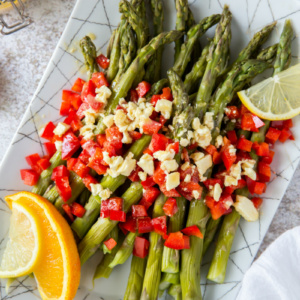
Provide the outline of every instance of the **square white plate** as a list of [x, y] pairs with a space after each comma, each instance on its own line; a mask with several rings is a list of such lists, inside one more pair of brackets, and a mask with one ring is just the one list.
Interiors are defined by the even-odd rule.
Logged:
[[[20, 179], [19, 170], [27, 167], [24, 157], [32, 153], [38, 152], [44, 154], [42, 145], [43, 141], [39, 137], [38, 131], [47, 121], [59, 121], [59, 111], [62, 89], [70, 89], [75, 80], [78, 76], [85, 78], [82, 55], [78, 50], [73, 52], [74, 48], [78, 48], [78, 41], [87, 34], [94, 33], [96, 37], [94, 41], [98, 49], [104, 52], [113, 29], [117, 26], [119, 21], [118, 0], [78, 0], [64, 32], [52, 57], [30, 105], [27, 110], [18, 130], [7, 152], [0, 169], [0, 216], [1, 220], [0, 235], [0, 252], [2, 251], [8, 231], [10, 212], [4, 200], [6, 195], [29, 188], [24, 185]], [[206, 280], [205, 276], [208, 270], [210, 258], [205, 256], [203, 263], [201, 284], [204, 299], [234, 299], [238, 292], [243, 275], [250, 266], [298, 164], [300, 156], [300, 118], [296, 118], [294, 132], [296, 141], [289, 141], [284, 144], [276, 144], [276, 153], [272, 169], [274, 173], [266, 194], [263, 195], [264, 201], [259, 221], [251, 224], [241, 220], [232, 248], [228, 264], [226, 280], [224, 284], [217, 285]], [[254, 33], [268, 23], [278, 20], [278, 24], [267, 44], [277, 43], [285, 18], [292, 19], [295, 32], [292, 50], [294, 64], [298, 62], [299, 49], [300, 13], [300, 2], [296, 0], [285, 0], [283, 5], [281, 0], [195, 0], [190, 2], [196, 21], [213, 13], [221, 13], [223, 4], [228, 3], [233, 14], [232, 31], [232, 56], [235, 57], [246, 44]], [[129, 272], [130, 260], [124, 265], [116, 268], [109, 279], [97, 280], [93, 289], [92, 278], [95, 267], [98, 263], [99, 257], [95, 256], [83, 267], [81, 284], [76, 299], [81, 300], [104, 299], [108, 300], [121, 299], [126, 287]], [[25, 277], [17, 280], [13, 285], [8, 296], [5, 291], [5, 280], [0, 281], [0, 299], [27, 300], [40, 298], [33, 279]], [[174, 0], [165, 0], [165, 31], [174, 28], [175, 17]], [[164, 71], [172, 65], [173, 46], [167, 46], [164, 55]], [[214, 30], [210, 30], [206, 36], [212, 36]]]

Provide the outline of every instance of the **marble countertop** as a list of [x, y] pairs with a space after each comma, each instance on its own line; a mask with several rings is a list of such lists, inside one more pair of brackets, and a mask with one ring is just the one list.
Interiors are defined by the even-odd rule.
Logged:
[[[76, 0], [53, 0], [49, 1], [37, 0], [31, 0], [26, 2], [26, 8], [35, 23], [20, 31], [8, 36], [0, 36], [0, 143], [0, 162], [3, 158], [7, 147], [10, 143], [31, 98], [40, 80], [58, 41], [62, 33]], [[291, 228], [299, 224], [300, 218], [300, 189], [297, 183], [300, 179], [300, 167], [298, 167], [287, 191], [260, 248], [258, 255], [275, 239], [282, 233]]]

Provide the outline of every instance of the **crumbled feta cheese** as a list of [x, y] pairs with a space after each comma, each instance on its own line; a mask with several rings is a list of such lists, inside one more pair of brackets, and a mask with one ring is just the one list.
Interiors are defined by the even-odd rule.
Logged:
[[196, 165], [199, 173], [202, 177], [206, 172], [212, 165], [212, 159], [211, 155], [207, 154], [201, 159], [195, 162]]
[[147, 178], [147, 173], [145, 172], [138, 172], [138, 175], [141, 181], [145, 181]]
[[53, 131], [54, 134], [60, 137], [66, 133], [70, 128], [70, 125], [66, 124], [62, 122], [59, 122], [55, 129]]
[[205, 156], [204, 153], [200, 152], [196, 152], [192, 154], [191, 153], [190, 158], [194, 160], [194, 162], [198, 161], [204, 157]]
[[185, 163], [181, 165], [181, 169], [184, 171], [188, 169], [190, 167], [190, 163], [189, 162], [185, 162]]
[[220, 134], [219, 136], [217, 136], [215, 145], [216, 147], [217, 148], [218, 148], [224, 145], [223, 138]]
[[165, 119], [169, 119], [171, 117], [172, 107], [172, 102], [168, 100], [164, 99], [159, 99], [161, 100], [158, 100], [155, 107], [155, 111], [157, 112], [161, 112], [161, 113]]
[[104, 162], [107, 162], [105, 163], [110, 164], [111, 160], [110, 156], [109, 156], [108, 152], [104, 151], [103, 152], [103, 158]]
[[237, 212], [245, 219], [250, 222], [256, 221], [258, 219], [259, 215], [259, 214], [252, 201], [246, 197], [239, 195], [237, 195], [236, 198], [236, 202], [233, 204]]
[[233, 200], [231, 199], [226, 201], [225, 200], [224, 206], [225, 204], [225, 209], [229, 210], [228, 209], [233, 205]]
[[256, 180], [257, 176], [257, 175], [254, 169], [256, 162], [255, 160], [251, 159], [246, 159], [241, 161], [241, 166], [243, 170], [242, 175], [246, 175], [247, 176], [253, 180]]
[[212, 141], [211, 133], [210, 129], [208, 127], [201, 125], [200, 128], [195, 131], [194, 132], [194, 137], [192, 141], [193, 143], [197, 143], [200, 147], [205, 148], [210, 145], [211, 139]]
[[237, 186], [238, 182], [238, 180], [232, 176], [226, 175], [224, 181], [224, 185], [227, 186]]
[[132, 143], [133, 139], [132, 141], [132, 138], [128, 132], [129, 131], [124, 131], [123, 134], [122, 143], [124, 144], [128, 144]]
[[87, 125], [91, 125], [89, 124], [93, 125], [95, 123], [96, 117], [96, 112], [92, 109], [91, 108], [89, 109], [84, 111], [83, 113], [85, 117], [85, 124]]
[[103, 152], [104, 155], [103, 160], [109, 164], [109, 168], [107, 171], [108, 174], [114, 178], [120, 175], [129, 176], [131, 172], [135, 169], [136, 165], [136, 161], [137, 160], [133, 159], [133, 155], [130, 151], [124, 160], [123, 157], [119, 156], [115, 156], [110, 158], [108, 157], [107, 153]]
[[103, 118], [103, 122], [106, 127], [109, 128], [113, 126], [114, 122], [114, 115], [110, 114], [108, 115]]
[[181, 138], [180, 141], [180, 145], [183, 147], [187, 147], [189, 144], [189, 140], [185, 138]]
[[154, 174], [154, 163], [153, 158], [152, 156], [148, 154], [144, 154], [140, 159], [138, 163], [137, 163], [143, 170], [145, 172], [151, 176]]
[[62, 141], [56, 141], [54, 142], [56, 149], [56, 150], [61, 152], [62, 150]]
[[212, 195], [214, 199], [214, 200], [218, 202], [220, 198], [222, 193], [222, 189], [219, 183], [218, 183], [216, 184], [215, 184], [212, 190]]
[[254, 169], [250, 168], [244, 168], [244, 172], [243, 170], [242, 175], [245, 175], [249, 177], [250, 179], [255, 180], [256, 180], [257, 176], [256, 171], [255, 173]]
[[194, 190], [193, 189], [192, 194], [194, 198], [195, 199], [199, 199], [200, 197], [200, 193], [198, 191]]
[[172, 172], [174, 173], [167, 174], [166, 179], [166, 187], [167, 191], [169, 191], [177, 187], [180, 183], [180, 176], [179, 172]]
[[194, 118], [192, 122], [192, 127], [195, 131], [196, 130], [200, 129], [201, 125], [200, 120], [197, 116], [197, 118]]
[[111, 93], [112, 93], [110, 89], [104, 85], [99, 88], [96, 89], [96, 95], [95, 100], [104, 104], [104, 108], [107, 104], [107, 101], [111, 95]]
[[91, 190], [93, 196], [97, 196], [101, 197], [101, 200], [105, 200], [109, 198], [113, 192], [108, 189], [103, 189], [102, 185], [100, 184], [90, 184]]
[[229, 145], [228, 148], [229, 154], [231, 155], [235, 155], [236, 153], [236, 149], [233, 145]]
[[162, 162], [161, 166], [162, 170], [167, 171], [165, 172], [169, 173], [178, 169], [178, 164], [175, 159], [171, 159], [173, 160], [166, 160]]
[[256, 161], [252, 159], [244, 159], [241, 161], [242, 169], [248, 168], [252, 168], [253, 169], [255, 167]]
[[93, 132], [96, 127], [96, 126], [92, 124], [88, 124], [80, 128], [80, 134], [85, 140], [89, 140], [93, 138], [94, 136], [94, 132]]
[[230, 175], [238, 180], [242, 179], [241, 178], [241, 162], [236, 163], [238, 164], [233, 164], [230, 169]]
[[119, 110], [116, 110], [114, 118], [114, 122], [119, 129], [121, 133], [122, 132], [126, 131], [129, 124], [130, 124], [130, 120], [128, 119], [126, 113], [121, 109], [117, 109]]
[[184, 182], [190, 182], [191, 180], [191, 175], [189, 174], [188, 173], [185, 177]]
[[214, 114], [211, 112], [207, 112], [204, 116], [204, 123], [211, 131], [214, 127], [214, 125], [213, 116]]
[[156, 151], [153, 155], [154, 158], [157, 159], [162, 162], [162, 161], [169, 160], [173, 159], [175, 155], [175, 152], [173, 151], [166, 151], [158, 150], [160, 151]]

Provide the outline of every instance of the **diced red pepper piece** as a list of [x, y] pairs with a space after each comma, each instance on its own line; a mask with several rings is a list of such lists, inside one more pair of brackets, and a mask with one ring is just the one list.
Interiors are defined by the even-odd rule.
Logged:
[[71, 158], [67, 160], [67, 168], [69, 171], [73, 170], [74, 165], [76, 164], [78, 159], [76, 158]]
[[222, 161], [222, 156], [221, 152], [215, 152], [213, 155], [212, 159], [214, 164], [216, 165], [221, 163]]
[[186, 148], [183, 148], [182, 151], [182, 157], [185, 163], [186, 162], [190, 162], [189, 154]]
[[98, 182], [94, 177], [89, 174], [87, 176], [83, 178], [83, 181], [86, 187], [91, 191], [90, 183], [91, 184], [97, 184]]
[[254, 115], [252, 115], [253, 123], [254, 121], [255, 126], [257, 129], [265, 125], [265, 124], [258, 116]]
[[106, 174], [108, 167], [108, 166], [103, 165], [101, 160], [98, 159], [94, 157], [92, 159], [91, 157], [90, 163], [89, 161], [88, 167], [92, 168], [93, 170], [97, 172], [97, 174], [102, 175]]
[[149, 148], [153, 153], [160, 150], [166, 150], [166, 148], [169, 142], [169, 140], [166, 136], [162, 134], [154, 133], [152, 136], [151, 142], [150, 143]]
[[221, 196], [218, 202], [215, 201], [213, 197], [207, 196], [206, 195], [205, 202], [206, 204], [210, 209], [211, 214], [213, 219], [216, 220], [222, 216], [231, 212], [232, 211], [231, 208], [227, 209], [227, 203], [233, 203], [233, 201], [231, 195], [229, 195], [225, 194]]
[[82, 178], [86, 177], [86, 174], [87, 176], [90, 170], [90, 168], [85, 165], [79, 158], [76, 163], [73, 167], [73, 171], [80, 177]]
[[63, 136], [62, 149], [62, 159], [65, 160], [66, 160], [72, 157], [72, 156], [80, 147], [80, 142], [78, 138], [71, 132], [68, 133]]
[[252, 131], [253, 132], [257, 132], [259, 131], [257, 127], [256, 127], [251, 113], [244, 113], [246, 114], [242, 114], [241, 121], [241, 128], [244, 130]]
[[149, 148], [148, 146], [143, 152], [143, 154], [148, 154], [152, 156], [153, 156], [153, 153]]
[[73, 100], [74, 102], [76, 98], [76, 102], [79, 98], [81, 101], [81, 96], [79, 94], [72, 91], [67, 90], [63, 90], [62, 93], [62, 98], [63, 102], [65, 102], [69, 104], [71, 104]]
[[188, 200], [190, 201], [193, 199], [200, 199], [201, 197], [203, 188], [197, 183], [195, 182], [181, 182], [178, 188], [177, 189], [180, 194]]
[[147, 233], [153, 231], [153, 227], [151, 222], [151, 218], [149, 217], [145, 217], [143, 218], [139, 218], [137, 221], [138, 232], [141, 233]]
[[104, 143], [103, 150], [103, 151], [107, 152], [110, 158], [111, 157], [121, 155], [122, 155], [122, 148], [118, 149], [116, 148], [107, 141]]
[[136, 103], [138, 102], [139, 97], [137, 91], [135, 89], [131, 89], [130, 92], [130, 101]]
[[46, 142], [48, 143], [44, 143], [44, 146], [48, 155], [49, 159], [50, 158], [56, 153], [56, 148], [55, 144], [51, 142]]
[[283, 128], [279, 137], [279, 141], [282, 143], [283, 143], [292, 136], [292, 132], [287, 128]]
[[68, 115], [70, 111], [71, 107], [71, 103], [70, 102], [62, 101], [61, 103], [60, 110], [59, 114], [63, 116]]
[[41, 136], [41, 137], [46, 139], [50, 141], [52, 141], [53, 137], [54, 137], [54, 133], [53, 130], [57, 127], [51, 122], [49, 122], [44, 128], [42, 133]]
[[[83, 86], [81, 94], [81, 98], [84, 103], [87, 103], [87, 96], [90, 95], [94, 97], [96, 96], [95, 90], [96, 88], [95, 82], [94, 84], [93, 80], [88, 80]], [[95, 72], [93, 75], [94, 76]]]
[[259, 156], [268, 156], [269, 154], [269, 145], [266, 143], [264, 142], [259, 144], [259, 148], [256, 150], [256, 154]]
[[170, 101], [173, 101], [173, 98], [171, 90], [169, 87], [164, 88], [162, 90], [161, 99], [166, 99]]
[[97, 88], [99, 88], [104, 85], [108, 87], [109, 87], [109, 83], [106, 78], [104, 73], [102, 72], [97, 72], [92, 74], [92, 78], [91, 79]]
[[85, 83], [85, 81], [83, 79], [79, 78], [77, 78], [74, 84], [71, 89], [73, 89], [71, 90], [77, 92], [81, 93], [82, 91], [83, 86]]
[[176, 199], [172, 198], [168, 198], [163, 207], [163, 209], [166, 215], [171, 217], [172, 216], [178, 212], [178, 208], [177, 204]]
[[107, 57], [102, 54], [100, 54], [96, 59], [97, 64], [103, 69], [107, 69], [109, 67], [110, 61]]
[[55, 181], [56, 187], [58, 191], [59, 194], [63, 200], [63, 201], [67, 202], [71, 197], [72, 195], [72, 191], [69, 182], [69, 178], [67, 177], [56, 177]]
[[288, 129], [293, 127], [293, 123], [292, 119], [287, 119], [289, 120], [284, 120], [283, 123], [283, 127]]
[[140, 82], [136, 88], [136, 90], [138, 94], [139, 98], [141, 98], [145, 96], [150, 90], [151, 88], [151, 84], [145, 81], [141, 81], [143, 82]]
[[239, 140], [238, 140], [236, 148], [247, 152], [251, 152], [252, 146], [253, 144], [254, 143], [244, 138], [239, 138]]
[[83, 125], [75, 111], [71, 111], [68, 116], [64, 121], [64, 123], [68, 124], [73, 128], [71, 129], [75, 132], [80, 129]]
[[106, 138], [109, 143], [115, 148], [117, 149], [121, 149], [123, 145], [122, 141], [123, 137], [123, 133], [120, 132], [117, 126], [112, 126], [114, 127], [107, 128], [105, 132], [106, 132]]
[[150, 188], [151, 187], [155, 185], [156, 184], [153, 179], [153, 176], [148, 176], [145, 181], [142, 181], [141, 183], [144, 189]]
[[38, 153], [34, 153], [34, 154], [27, 156], [25, 158], [28, 164], [32, 167], [33, 167], [37, 166], [37, 162], [41, 159], [40, 155]]
[[91, 106], [87, 103], [82, 103], [78, 109], [76, 113], [80, 120], [81, 120], [85, 117], [84, 112], [85, 111], [89, 109], [90, 107]]
[[258, 197], [253, 197], [251, 200], [253, 203], [256, 209], [259, 209], [261, 206], [263, 202], [263, 199]]
[[50, 163], [48, 158], [43, 158], [41, 159], [37, 162], [37, 163], [39, 167], [43, 170], [45, 170], [52, 164]]
[[166, 151], [174, 151], [176, 154], [179, 153], [179, 142], [175, 142], [170, 144], [169, 144], [166, 149], [168, 150]]
[[120, 211], [122, 210], [123, 206], [123, 199], [119, 197], [114, 197], [109, 199], [109, 210]]
[[[143, 197], [139, 204], [143, 205], [145, 205], [141, 203], [143, 200], [143, 198], [145, 202], [150, 203], [150, 207], [160, 194], [160, 190], [158, 188], [154, 187], [150, 187], [145, 190], [143, 194]], [[145, 206], [147, 207], [146, 204]]]
[[138, 173], [142, 171], [142, 169], [138, 166], [136, 166], [136, 167], [131, 173], [128, 177], [128, 179], [129, 179], [133, 182], [141, 181], [140, 180]]
[[219, 184], [222, 188], [223, 186], [223, 181], [221, 179], [217, 178], [210, 178], [206, 180], [203, 183], [206, 187], [207, 188], [209, 189], [210, 186], [215, 186], [213, 185]]
[[235, 106], [227, 106], [226, 110], [225, 108], [225, 113], [228, 118], [231, 119], [235, 119], [239, 118], [240, 114], [240, 113], [237, 107]]
[[248, 189], [251, 194], [259, 194], [259, 195], [264, 193], [266, 189], [266, 183], [254, 181], [248, 177], [246, 179]]
[[111, 238], [103, 242], [103, 243], [107, 248], [110, 252], [117, 244], [117, 242], [112, 238]]
[[182, 168], [179, 169], [180, 177], [180, 181], [184, 181], [187, 175], [188, 176], [189, 174], [190, 178], [190, 181], [197, 183], [200, 181], [199, 174], [199, 173], [196, 167], [192, 166], [190, 166], [184, 170], [180, 169]]
[[273, 144], [277, 141], [281, 133], [281, 131], [277, 129], [270, 127], [265, 137], [265, 141], [268, 143]]
[[181, 232], [188, 236], [195, 236], [199, 238], [203, 239], [203, 235], [197, 225], [194, 225], [187, 227], [181, 230]]
[[142, 133], [135, 131], [130, 131], [129, 134], [131, 138], [135, 141], [135, 140], [139, 140], [142, 136]]
[[106, 200], [102, 200], [101, 202], [100, 217], [101, 218], [108, 218], [109, 216], [109, 201], [108, 199]]
[[284, 128], [283, 127], [284, 121], [283, 120], [280, 120], [276, 121], [272, 121], [271, 123], [271, 127], [275, 128], [280, 130]]
[[146, 217], [148, 216], [147, 211], [145, 207], [146, 206], [140, 205], [132, 205], [132, 216], [135, 217]]
[[130, 217], [127, 217], [125, 222], [123, 224], [122, 222], [122, 227], [126, 230], [132, 232], [136, 232], [137, 227], [137, 223], [136, 218], [135, 220], [132, 216], [128, 216]]
[[235, 190], [243, 188], [246, 186], [246, 181], [244, 179], [240, 179], [239, 181], [238, 179], [238, 184], [235, 186], [233, 185], [225, 187], [224, 192], [224, 193], [228, 194], [232, 194]]
[[228, 146], [225, 146], [222, 148], [221, 157], [225, 166], [226, 170], [229, 170], [234, 162], [236, 161], [236, 154], [230, 153], [230, 150]]
[[87, 95], [86, 100], [86, 101], [92, 109], [96, 111], [100, 111], [104, 104], [102, 102], [98, 102], [95, 97], [91, 95]]
[[165, 170], [162, 170], [160, 166], [161, 166], [161, 162], [160, 164], [159, 162], [154, 172], [153, 179], [155, 183], [159, 185], [163, 184], [166, 180], [166, 175], [164, 171]]
[[234, 130], [229, 131], [227, 132], [227, 136], [231, 143], [234, 144], [238, 141], [237, 134], [236, 136], [236, 131]]
[[54, 182], [57, 178], [64, 177], [69, 177], [69, 171], [66, 166], [62, 165], [60, 165], [53, 169], [52, 176], [51, 174], [51, 178]]
[[20, 170], [21, 178], [24, 182], [24, 184], [31, 186], [35, 185], [38, 181], [39, 177], [39, 174], [33, 170], [29, 169], [22, 169]]
[[164, 126], [167, 121], [167, 119], [162, 115], [160, 115], [159, 118], [158, 122], [163, 126]]
[[151, 220], [152, 225], [155, 232], [163, 236], [163, 238], [166, 238], [167, 232], [167, 221], [166, 216], [161, 216], [156, 218], [155, 218]]
[[125, 222], [126, 220], [126, 213], [124, 211], [120, 211], [110, 210], [109, 212], [110, 220], [122, 222]]
[[181, 232], [173, 232], [175, 233], [170, 233], [164, 244], [167, 247], [173, 249], [180, 250], [184, 249], [187, 244], [185, 243], [184, 236]]
[[214, 153], [218, 151], [217, 150], [215, 146], [214, 145], [210, 145], [206, 147], [205, 150], [207, 153], [213, 156]]
[[269, 154], [270, 155], [262, 157], [261, 160], [263, 162], [268, 163], [266, 164], [270, 164], [272, 163], [275, 152], [271, 150], [270, 149]]
[[271, 170], [270, 165], [264, 162], [260, 161], [258, 164], [258, 166], [259, 180], [263, 182], [269, 182], [271, 177]]
[[157, 103], [157, 101], [161, 99], [161, 95], [153, 95], [151, 98], [150, 103], [155, 107]]
[[151, 134], [158, 133], [158, 131], [162, 128], [162, 124], [161, 124], [158, 122], [151, 120], [146, 121], [143, 125], [143, 132], [146, 134], [153, 135]]
[[142, 237], [136, 237], [133, 250], [133, 255], [141, 258], [145, 258], [148, 254], [148, 250], [150, 245], [149, 241]]
[[183, 237], [184, 241], [184, 249], [190, 249], [190, 238], [189, 237], [184, 235]]
[[106, 143], [106, 135], [104, 134], [100, 134], [96, 136], [97, 141], [101, 148], [102, 146], [103, 148], [105, 141]]
[[71, 210], [72, 214], [76, 216], [77, 217], [82, 218], [84, 215], [86, 211], [84, 207], [80, 204], [75, 202], [71, 204]]
[[241, 116], [247, 113], [250, 113], [250, 111], [242, 104], [240, 108], [240, 114]]
[[164, 183], [159, 186], [162, 193], [167, 197], [178, 197], [182, 196], [176, 191], [178, 190], [174, 189], [168, 191], [166, 187], [166, 183]]
[[69, 204], [63, 204], [62, 207], [65, 212], [69, 218], [72, 223], [74, 221], [74, 217], [71, 211], [71, 208]]

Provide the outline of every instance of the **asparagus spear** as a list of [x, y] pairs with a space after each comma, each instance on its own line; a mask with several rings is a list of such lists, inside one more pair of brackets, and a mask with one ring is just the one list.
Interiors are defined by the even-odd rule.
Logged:
[[83, 207], [86, 204], [91, 195], [91, 193], [88, 189], [84, 189], [80, 195], [79, 198], [78, 203], [82, 205]]
[[221, 221], [221, 218], [215, 220], [211, 218], [210, 219], [207, 224], [206, 231], [204, 238], [203, 245], [203, 256], [204, 256], [214, 237], [216, 233], [218, 228]]
[[[203, 19], [199, 24], [193, 26], [187, 33], [187, 38], [186, 42], [181, 45], [181, 50], [178, 54], [175, 62], [173, 68], [176, 73], [181, 77], [183, 74], [186, 67], [191, 59], [191, 55], [194, 48], [195, 44], [202, 35], [211, 27], [220, 21], [220, 16], [221, 15], [217, 14], [216, 15], [212, 15]], [[185, 52], [182, 48], [186, 48]]]
[[59, 194], [55, 184], [53, 182], [53, 184], [49, 186], [43, 196], [45, 198], [50, 202], [53, 203], [55, 203], [56, 199], [59, 197]]
[[[240, 215], [234, 210], [232, 213], [224, 218], [221, 229], [221, 234], [218, 240], [216, 248], [211, 265], [209, 271], [208, 275], [208, 279], [217, 282], [222, 282], [225, 280], [226, 270], [227, 263], [237, 227], [240, 219]], [[289, 66], [290, 61], [291, 41], [292, 43], [293, 32], [290, 21], [287, 20], [283, 29], [278, 46], [275, 64], [277, 63], [277, 67], [278, 68], [274, 67], [274, 71], [273, 76], [279, 72], [285, 69]], [[258, 133], [253, 133], [251, 139], [252, 142], [263, 142], [270, 123], [269, 121], [265, 121], [265, 125], [261, 127]], [[241, 190], [237, 190], [236, 193], [247, 196], [250, 194], [246, 188]], [[251, 155], [254, 160], [258, 161], [258, 158], [254, 152], [252, 151]]]
[[139, 300], [141, 295], [142, 287], [143, 280], [146, 267], [147, 259], [148, 258], [141, 258], [134, 256], [133, 255], [131, 263], [131, 267], [126, 290], [123, 300]]
[[150, 91], [146, 94], [146, 98], [148, 102], [150, 101], [152, 96], [155, 95], [159, 94], [164, 87], [168, 85], [168, 80], [166, 79], [161, 79], [152, 85]]
[[278, 44], [274, 44], [274, 45], [267, 47], [269, 48], [264, 49], [258, 54], [257, 59], [262, 60], [263, 60], [267, 61], [271, 63], [274, 59], [276, 55], [278, 47]]
[[[118, 241], [119, 232], [119, 228], [118, 227], [114, 227], [112, 231], [105, 237], [105, 240], [110, 240], [108, 239], [112, 238], [116, 241]], [[102, 252], [103, 250], [104, 255], [107, 254], [113, 253], [112, 252], [112, 250], [109, 250], [105, 244], [103, 244], [105, 243], [101, 244]], [[116, 253], [117, 252], [114, 252], [114, 256]], [[113, 249], [115, 249], [114, 247]]]
[[111, 52], [113, 47], [114, 41], [116, 34], [116, 33], [118, 29], [115, 29], [112, 33], [112, 34], [109, 41], [106, 52], [107, 59], [108, 57], [110, 60]]
[[173, 286], [172, 284], [168, 291], [168, 294], [175, 300], [181, 300], [182, 298], [182, 294], [181, 285], [179, 284], [174, 284]]
[[162, 273], [162, 276], [161, 281], [159, 285], [159, 291], [162, 292], [169, 288], [172, 284], [179, 284], [180, 279], [179, 278], [179, 273], [173, 273], [175, 274], [169, 273]]
[[85, 62], [86, 67], [89, 72], [90, 77], [94, 72], [98, 72], [99, 71], [99, 67], [96, 61], [97, 53], [96, 48], [94, 44], [89, 36], [85, 36], [80, 42], [80, 47], [82, 52], [84, 56]]
[[[161, 273], [161, 267], [163, 247], [163, 237], [155, 232], [151, 232], [149, 236], [150, 245], [148, 258], [145, 272], [143, 282], [142, 292], [140, 300], [156, 300], [158, 295], [158, 290], [160, 281]], [[159, 217], [164, 215], [163, 206], [166, 200], [166, 198], [163, 194], [159, 194], [161, 195], [156, 199], [153, 210], [153, 218]]]
[[[175, 0], [176, 14], [176, 30], [181, 31], [185, 31], [187, 19], [188, 19], [188, 1], [186, 0]], [[181, 45], [183, 44], [184, 40], [182, 37], [175, 42], [175, 50], [174, 61], [176, 61], [181, 49]]]

